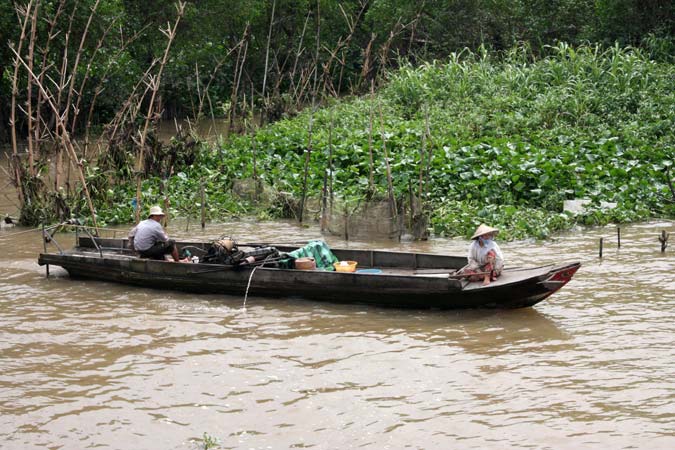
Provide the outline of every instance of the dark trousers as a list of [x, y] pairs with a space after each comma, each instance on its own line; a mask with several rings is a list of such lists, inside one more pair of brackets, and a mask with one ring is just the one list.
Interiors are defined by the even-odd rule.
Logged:
[[158, 260], [163, 260], [165, 255], [172, 254], [173, 250], [175, 246], [175, 240], [170, 239], [165, 242], [156, 242], [153, 246], [148, 249], [143, 251], [139, 251], [140, 257], [143, 258]]

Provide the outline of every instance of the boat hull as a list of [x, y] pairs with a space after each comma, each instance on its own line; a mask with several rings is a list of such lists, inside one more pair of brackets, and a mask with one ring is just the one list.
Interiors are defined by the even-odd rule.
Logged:
[[[442, 275], [406, 274], [389, 273], [380, 274], [309, 271], [262, 267], [246, 267], [236, 268], [207, 264], [183, 264], [89, 251], [57, 254], [45, 253], [40, 255], [38, 263], [60, 266], [67, 270], [71, 277], [100, 280], [153, 288], [178, 290], [187, 292], [231, 295], [243, 298], [248, 289], [248, 296], [277, 297], [297, 297], [320, 301], [369, 304], [389, 307], [454, 309], [459, 308], [513, 308], [533, 306], [566, 284], [581, 264], [576, 263], [523, 270], [505, 276], [485, 287], [459, 279]], [[352, 260], [372, 261], [401, 267], [412, 259], [421, 264], [414, 268], [418, 270], [436, 266], [452, 266], [458, 263], [458, 258], [435, 255], [347, 250], [344, 256], [350, 256]]]

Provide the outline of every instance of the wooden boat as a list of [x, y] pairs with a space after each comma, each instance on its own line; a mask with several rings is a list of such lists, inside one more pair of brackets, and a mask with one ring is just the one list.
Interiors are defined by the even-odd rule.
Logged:
[[[141, 259], [128, 250], [126, 239], [97, 238], [78, 236], [75, 247], [71, 250], [39, 254], [39, 264], [60, 266], [67, 270], [71, 277], [102, 280], [155, 288], [172, 289], [190, 292], [227, 294], [243, 297], [249, 288], [248, 295], [271, 297], [299, 297], [321, 301], [370, 304], [395, 307], [452, 309], [457, 308], [507, 308], [530, 307], [545, 299], [568, 283], [580, 266], [579, 262], [530, 268], [505, 269], [499, 279], [485, 286], [478, 282], [469, 282], [454, 273], [466, 264], [466, 257], [372, 250], [331, 249], [339, 260], [357, 261], [359, 269], [378, 269], [352, 273], [287, 269], [255, 265], [241, 266], [195, 263], [179, 263]], [[201, 242], [178, 242], [179, 251], [185, 247], [199, 248], [206, 252], [212, 244]], [[285, 245], [274, 245], [280, 252], [289, 252], [298, 248]]]

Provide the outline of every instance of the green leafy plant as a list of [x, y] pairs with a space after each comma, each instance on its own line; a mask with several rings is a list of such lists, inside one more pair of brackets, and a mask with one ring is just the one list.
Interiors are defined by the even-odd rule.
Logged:
[[[535, 57], [526, 46], [516, 47], [501, 55], [465, 51], [451, 55], [446, 62], [433, 62], [417, 67], [406, 65], [386, 75], [388, 81], [375, 96], [349, 98], [313, 112], [312, 148], [307, 182], [309, 197], [320, 198], [325, 177], [337, 198], [387, 198], [387, 174], [384, 147], [388, 149], [395, 198], [406, 198], [411, 191], [421, 193], [434, 230], [445, 235], [469, 236], [480, 221], [501, 227], [504, 238], [544, 237], [575, 225], [635, 221], [673, 213], [673, 208], [661, 199], [668, 193], [666, 169], [673, 164], [672, 112], [675, 107], [675, 93], [672, 89], [675, 67], [670, 63], [651, 60], [646, 52], [628, 47], [588, 45], [574, 47], [563, 43], [545, 48], [544, 54]], [[250, 213], [263, 217], [293, 216], [286, 207], [301, 196], [310, 117], [308, 110], [291, 119], [282, 120], [257, 131], [254, 138], [258, 180], [283, 196], [284, 201], [265, 205], [243, 201], [232, 194], [233, 181], [253, 178], [253, 149], [251, 136], [234, 136], [212, 147], [200, 147], [168, 182], [168, 194], [176, 211], [191, 215], [200, 179], [206, 183], [210, 218]], [[130, 187], [121, 185], [98, 195], [99, 204], [106, 204], [106, 220], [114, 221], [130, 216]], [[586, 197], [595, 205], [577, 218], [561, 213], [564, 200]], [[159, 179], [150, 178], [143, 184], [145, 204], [159, 201]], [[370, 113], [382, 107], [382, 130], [369, 131]], [[618, 203], [614, 209], [599, 208], [601, 201]], [[371, 150], [374, 190], [370, 191]]]

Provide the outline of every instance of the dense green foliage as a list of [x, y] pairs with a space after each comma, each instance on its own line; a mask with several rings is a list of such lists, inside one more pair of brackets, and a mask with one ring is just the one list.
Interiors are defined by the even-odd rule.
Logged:
[[[417, 68], [406, 66], [390, 74], [388, 82], [372, 101], [369, 96], [338, 102], [313, 114], [313, 146], [309, 174], [309, 195], [319, 197], [328, 163], [330, 123], [333, 119], [334, 189], [338, 198], [355, 198], [367, 195], [369, 170], [368, 127], [371, 108], [374, 114], [373, 142], [376, 189], [383, 198], [386, 193], [386, 175], [378, 112], [381, 106], [397, 197], [404, 198], [411, 185], [415, 191], [419, 182], [420, 150], [428, 114], [433, 156], [430, 168], [430, 188], [426, 199], [435, 232], [451, 235], [469, 235], [480, 221], [501, 227], [508, 238], [543, 237], [554, 231], [568, 228], [578, 221], [590, 224], [639, 220], [658, 215], [675, 215], [675, 209], [663, 200], [670, 196], [665, 169], [672, 166], [675, 159], [673, 124], [675, 108], [675, 66], [651, 61], [642, 50], [614, 47], [604, 50], [597, 46], [572, 47], [562, 44], [548, 49], [548, 56], [535, 58], [526, 47], [516, 47], [501, 58], [467, 52], [452, 55], [449, 61], [429, 63]], [[241, 213], [245, 208], [228, 194], [234, 180], [252, 177], [252, 153], [251, 136], [240, 136], [201, 153], [195, 165], [169, 182], [176, 209], [194, 204], [200, 178], [207, 181], [212, 214]], [[280, 121], [256, 132], [257, 169], [265, 183], [300, 197], [311, 110], [294, 119]], [[587, 214], [576, 218], [562, 212], [563, 199], [590, 198], [595, 204]], [[617, 202], [618, 208], [606, 211], [599, 208], [600, 201]], [[148, 196], [157, 199], [157, 183], [148, 182]]]
[[[260, 180], [294, 201], [303, 196], [305, 158], [312, 128], [307, 194], [316, 201], [327, 173], [329, 129], [334, 128], [334, 195], [347, 202], [388, 196], [380, 116], [393, 173], [394, 193], [399, 203], [419, 193], [436, 232], [467, 235], [479, 220], [503, 227], [510, 236], [545, 236], [578, 220], [560, 213], [563, 200], [583, 197], [620, 203], [610, 212], [598, 209], [579, 219], [588, 223], [641, 219], [656, 214], [672, 214], [667, 174], [673, 159], [674, 6], [671, 0], [441, 0], [414, 2], [399, 0], [188, 0], [184, 9], [162, 0], [16, 0], [0, 4], [0, 141], [7, 140], [13, 81], [17, 83], [15, 121], [20, 141], [28, 139], [27, 152], [13, 159], [12, 180], [24, 197], [21, 219], [26, 224], [85, 213], [83, 191], [64, 181], [81, 156], [101, 220], [119, 222], [132, 220], [133, 177], [144, 177], [142, 205], [171, 197], [175, 213], [194, 217], [199, 207], [198, 188], [203, 183], [210, 199], [210, 216], [250, 213], [254, 206], [231, 194], [234, 180], [253, 178], [254, 153]], [[256, 132], [254, 146], [250, 136], [233, 136], [210, 151], [178, 140], [166, 148], [146, 129], [148, 110], [169, 117], [229, 116], [230, 132], [242, 124], [277, 122]], [[24, 17], [28, 36], [20, 52], [27, 66], [30, 48], [35, 49], [32, 63], [55, 106], [52, 111], [22, 65], [15, 80], [12, 46], [17, 47]], [[113, 129], [107, 151], [102, 154], [82, 144], [82, 135]], [[64, 139], [55, 135], [57, 117], [63, 117], [76, 143], [69, 162], [64, 159]], [[373, 120], [374, 190], [370, 186], [368, 122]], [[275, 204], [256, 211], [264, 216], [289, 213], [288, 205]], [[371, 82], [378, 88], [374, 101], [367, 95]], [[173, 40], [166, 27], [179, 22]], [[169, 47], [167, 65], [157, 63]], [[427, 166], [423, 147], [433, 156]]]
[[[209, 105], [203, 108], [202, 114], [217, 113], [230, 105], [238, 58], [242, 59], [243, 74], [235, 103], [253, 91], [270, 120], [293, 111], [296, 105], [307, 101], [309, 92], [298, 88], [316, 67], [323, 67], [321, 85], [329, 93], [345, 94], [363, 92], [374, 75], [397, 65], [399, 56], [417, 62], [446, 58], [448, 54], [466, 48], [476, 52], [481, 46], [499, 51], [527, 41], [538, 55], [546, 45], [561, 41], [576, 45], [586, 42], [641, 46], [656, 36], [669, 45], [658, 53], [658, 57], [673, 59], [672, 35], [675, 29], [675, 12], [672, 0], [441, 0], [414, 2], [403, 0], [189, 0], [164, 74], [161, 95], [166, 117], [198, 115], [199, 98], [208, 84]], [[96, 104], [96, 120], [105, 124], [119, 108], [150, 63], [161, 56], [166, 45], [166, 36], [159, 30], [176, 19], [175, 3], [162, 0], [98, 0], [98, 6], [87, 35], [81, 62], [92, 62], [91, 81], [84, 87], [81, 110], [86, 111], [99, 85], [105, 89]], [[50, 76], [57, 81], [63, 60], [72, 67], [94, 0], [34, 0], [40, 7], [35, 55], [36, 67], [43, 56], [41, 52], [49, 46]], [[4, 0], [0, 5], [0, 141], [7, 138], [13, 55], [8, 47], [19, 42], [21, 17], [14, 12], [14, 5], [26, 6], [29, 0]], [[246, 52], [228, 54], [246, 34]], [[53, 40], [47, 47], [48, 23], [56, 17]], [[103, 49], [94, 55], [95, 44], [105, 35]], [[317, 27], [320, 43], [317, 63], [315, 59]], [[270, 24], [272, 33], [268, 53], [267, 40]], [[17, 126], [25, 127], [25, 119], [20, 117]], [[77, 76], [85, 75], [81, 67]]]

